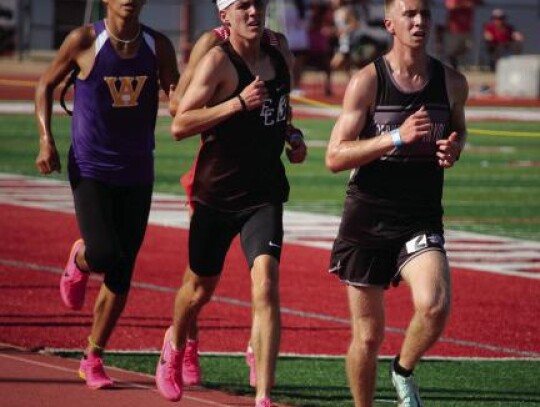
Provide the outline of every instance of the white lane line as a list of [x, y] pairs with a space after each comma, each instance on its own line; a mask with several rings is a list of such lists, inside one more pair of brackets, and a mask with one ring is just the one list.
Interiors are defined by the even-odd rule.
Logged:
[[[472, 341], [443, 337], [439, 338], [439, 342], [476, 349], [480, 349], [515, 356], [536, 358], [540, 358], [540, 352], [527, 351]], [[350, 319], [319, 313], [299, 310], [288, 307], [281, 307], [281, 314], [315, 320], [333, 323], [346, 326], [350, 326]], [[0, 265], [19, 268], [20, 269], [29, 269], [33, 271], [40, 271], [58, 274], [62, 273], [63, 269], [59, 267], [47, 266], [43, 266], [38, 264], [4, 259], [0, 259]], [[166, 293], [176, 293], [177, 289], [169, 287], [148, 283], [133, 281], [132, 287]], [[229, 297], [219, 296], [213, 296], [212, 301], [240, 307], [250, 309], [252, 306], [251, 302]], [[404, 335], [405, 329], [386, 326], [385, 331], [389, 333]], [[96, 280], [101, 281], [100, 277], [96, 275], [90, 276]]]
[[[446, 246], [452, 267], [531, 279], [540, 279], [540, 242], [526, 241], [482, 234], [448, 230], [446, 234]], [[67, 182], [48, 178], [39, 178], [0, 173], [0, 203], [70, 213], [74, 213], [72, 194]], [[309, 247], [330, 250], [339, 227], [340, 217], [336, 216], [301, 212], [286, 211], [284, 213], [284, 241]], [[149, 220], [150, 224], [187, 229], [189, 225], [188, 211], [182, 196], [159, 193], [154, 193], [152, 207]]]

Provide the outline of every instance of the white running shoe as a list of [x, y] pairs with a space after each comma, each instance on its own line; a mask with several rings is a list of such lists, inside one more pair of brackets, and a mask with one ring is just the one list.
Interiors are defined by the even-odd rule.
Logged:
[[411, 376], [407, 377], [402, 376], [396, 373], [393, 367], [394, 361], [392, 361], [390, 367], [390, 374], [392, 383], [397, 393], [398, 399], [398, 407], [422, 407], [424, 406], [420, 397], [418, 387], [414, 379], [414, 377], [411, 373]]

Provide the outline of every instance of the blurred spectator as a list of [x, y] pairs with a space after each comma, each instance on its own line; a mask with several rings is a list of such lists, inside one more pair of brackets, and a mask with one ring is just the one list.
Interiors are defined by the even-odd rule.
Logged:
[[483, 0], [445, 0], [445, 5], [447, 10], [447, 14], [445, 42], [445, 54], [452, 67], [457, 68], [459, 63], [460, 58], [464, 56], [471, 49], [473, 40], [472, 35], [473, 31], [475, 7], [483, 3]]
[[14, 52], [15, 48], [15, 26], [14, 13], [13, 9], [6, 5], [0, 4], [0, 55], [8, 55]]
[[333, 69], [343, 69], [348, 71], [352, 68], [360, 68], [366, 65], [372, 61], [387, 50], [390, 41], [390, 37], [381, 21], [370, 21], [368, 1], [364, 0], [332, 0], [332, 4], [334, 11], [334, 19], [337, 35], [337, 43], [334, 55], [332, 59], [331, 65]]
[[370, 63], [388, 50], [391, 42], [391, 36], [387, 31], [384, 24], [384, 15], [379, 17], [370, 15], [369, 0], [353, 0], [354, 9], [358, 18], [358, 24], [357, 29], [353, 32], [351, 40], [351, 59], [352, 63], [355, 68], [361, 68]]
[[483, 35], [489, 59], [489, 64], [491, 71], [495, 70], [496, 63], [499, 58], [505, 56], [512, 54], [517, 54], [521, 53], [522, 46], [524, 38], [522, 34], [514, 29], [514, 27], [507, 22], [505, 12], [501, 9], [494, 9], [492, 12], [490, 21], [485, 24], [483, 30]]
[[291, 51], [295, 57], [295, 62], [293, 68], [293, 80], [295, 88], [292, 93], [298, 93], [301, 80], [301, 76], [309, 49], [308, 26], [306, 8], [304, 0], [275, 0], [268, 2], [267, 13], [267, 27], [275, 31], [283, 33], [286, 37]]
[[324, 3], [313, 3], [310, 5], [309, 20], [309, 46], [310, 52], [306, 64], [322, 71], [325, 75], [325, 80], [324, 89], [325, 95], [332, 95], [330, 60], [332, 56], [332, 52], [333, 48], [332, 41], [335, 31], [333, 21], [332, 11], [328, 4]]
[[349, 71], [351, 67], [351, 45], [353, 33], [359, 28], [360, 22], [359, 18], [353, 5], [351, 0], [331, 0], [337, 42], [335, 51], [331, 61], [331, 67], [335, 70], [344, 70]]

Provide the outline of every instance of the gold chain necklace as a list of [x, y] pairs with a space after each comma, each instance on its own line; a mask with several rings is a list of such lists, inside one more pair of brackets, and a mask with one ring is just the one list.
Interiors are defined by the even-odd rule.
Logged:
[[136, 34], [132, 39], [126, 40], [121, 39], [114, 35], [108, 26], [105, 18], [104, 22], [106, 30], [113, 39], [120, 43], [124, 46], [127, 46], [137, 40], [140, 34], [141, 30], [141, 25], [139, 24], [137, 33]]

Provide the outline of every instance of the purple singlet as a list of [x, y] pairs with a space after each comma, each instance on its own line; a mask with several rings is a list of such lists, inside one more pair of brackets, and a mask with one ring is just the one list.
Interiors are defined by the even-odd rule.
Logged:
[[99, 21], [94, 24], [97, 37], [95, 41], [95, 63], [88, 77], [84, 80], [76, 79], [72, 128], [72, 143], [69, 154], [69, 174], [71, 181], [80, 177], [89, 178], [117, 185], [136, 185], [151, 184], [154, 178], [153, 153], [155, 142], [154, 134], [158, 104], [158, 71], [155, 50], [154, 32], [149, 27], [141, 26], [142, 40], [135, 56], [131, 58], [121, 58], [112, 46], [103, 21]]

